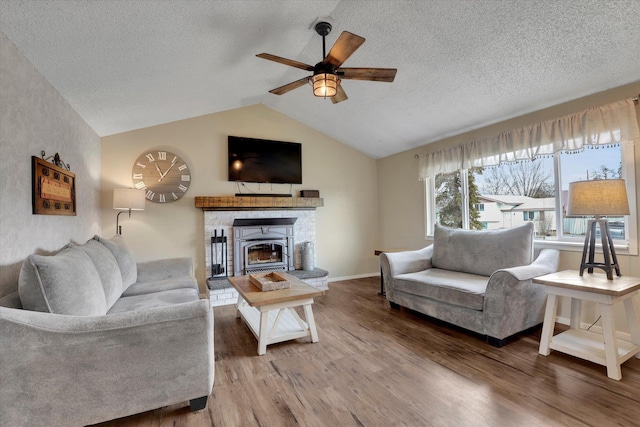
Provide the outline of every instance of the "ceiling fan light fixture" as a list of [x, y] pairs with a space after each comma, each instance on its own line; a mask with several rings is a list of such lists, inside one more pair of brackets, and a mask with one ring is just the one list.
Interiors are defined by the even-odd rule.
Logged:
[[319, 73], [309, 78], [309, 82], [313, 87], [313, 92], [314, 96], [319, 97], [331, 97], [335, 96], [337, 92], [337, 88], [340, 83], [340, 80], [337, 75], [329, 73]]

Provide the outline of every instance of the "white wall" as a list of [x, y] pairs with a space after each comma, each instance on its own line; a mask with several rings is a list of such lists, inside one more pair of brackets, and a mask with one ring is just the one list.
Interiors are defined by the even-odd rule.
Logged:
[[[596, 94], [463, 134], [378, 160], [378, 168], [380, 215], [380, 246], [387, 249], [401, 248], [414, 249], [422, 248], [432, 242], [425, 238], [424, 217], [424, 193], [422, 183], [418, 181], [418, 160], [414, 159], [415, 155], [457, 145], [471, 140], [489, 137], [505, 131], [561, 116], [622, 99], [637, 96], [640, 91], [640, 81], [628, 85]], [[623, 275], [640, 277], [640, 256], [618, 255]], [[579, 268], [581, 256], [581, 251], [561, 251], [559, 270]], [[598, 314], [593, 305], [588, 305], [583, 311], [583, 319], [588, 322], [595, 320]], [[628, 330], [620, 309], [615, 319], [621, 330]], [[568, 301], [564, 301], [560, 315], [568, 319], [569, 313]], [[640, 191], [640, 167], [636, 167], [636, 191]], [[640, 165], [640, 147], [636, 146], [635, 155], [635, 165]], [[640, 121], [640, 107], [637, 107], [639, 123]], [[636, 195], [636, 201], [640, 204], [640, 196]], [[636, 206], [636, 211], [640, 212], [640, 206]], [[638, 229], [640, 229], [640, 215], [639, 220]]]
[[[11, 41], [0, 32], [0, 202], [0, 297], [16, 290], [19, 271], [24, 259], [31, 253], [46, 253], [56, 251], [72, 240], [80, 244], [99, 232], [100, 140], [98, 136], [29, 62], [19, 52]], [[58, 153], [76, 175], [77, 216], [32, 215], [32, 199], [31, 155], [39, 156], [43, 149], [48, 156]]]
[[[227, 182], [227, 136], [231, 135], [297, 142], [302, 143], [303, 165], [303, 185], [293, 185], [294, 196], [298, 194], [300, 189], [318, 189], [325, 205], [317, 209], [316, 226], [316, 259], [318, 267], [328, 270], [331, 278], [372, 274], [378, 272], [378, 259], [374, 255], [378, 227], [377, 198], [377, 162], [366, 155], [263, 105], [254, 105], [242, 108], [114, 135], [102, 139], [102, 233], [108, 237], [115, 233], [116, 211], [112, 210], [112, 193], [114, 187], [132, 187], [131, 173], [134, 160], [145, 151], [157, 148], [175, 152], [190, 165], [192, 183], [186, 195], [176, 202], [164, 205], [148, 202], [144, 211], [134, 212], [130, 219], [125, 215], [120, 216], [124, 237], [133, 248], [138, 260], [145, 260], [174, 256], [192, 256], [196, 264], [196, 274], [202, 290], [206, 277], [205, 265], [204, 216], [202, 210], [194, 208], [194, 196], [228, 196], [237, 193], [236, 183]], [[289, 193], [289, 185], [261, 186], [260, 191], [272, 193]], [[258, 190], [257, 184], [246, 184], [254, 190]]]

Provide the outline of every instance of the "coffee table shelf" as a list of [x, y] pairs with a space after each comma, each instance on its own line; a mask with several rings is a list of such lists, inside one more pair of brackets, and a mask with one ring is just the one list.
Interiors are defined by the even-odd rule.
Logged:
[[[310, 336], [309, 327], [307, 323], [295, 312], [294, 308], [288, 307], [277, 310], [271, 310], [267, 312], [266, 343], [267, 345], [299, 338]], [[260, 337], [260, 330], [261, 312], [257, 309], [245, 303], [239, 310], [242, 317], [253, 334], [258, 340]]]

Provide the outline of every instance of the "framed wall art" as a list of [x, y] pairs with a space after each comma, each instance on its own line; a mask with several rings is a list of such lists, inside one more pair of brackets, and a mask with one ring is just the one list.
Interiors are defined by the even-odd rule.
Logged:
[[56, 165], [36, 156], [32, 156], [32, 180], [33, 184], [32, 199], [33, 214], [46, 215], [61, 215], [76, 216], [75, 174], [64, 168]]

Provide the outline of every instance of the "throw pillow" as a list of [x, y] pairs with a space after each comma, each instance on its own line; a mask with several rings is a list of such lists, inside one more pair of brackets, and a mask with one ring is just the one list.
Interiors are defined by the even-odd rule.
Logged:
[[121, 272], [116, 260], [112, 253], [102, 244], [94, 239], [90, 239], [83, 245], [78, 247], [87, 254], [92, 261], [100, 277], [106, 300], [107, 311], [123, 293], [123, 284]]
[[19, 279], [19, 294], [23, 307], [28, 310], [42, 311], [68, 315], [93, 316], [106, 314], [106, 299], [98, 273], [93, 263], [87, 254], [73, 245], [68, 245], [54, 256], [30, 255], [23, 264]]
[[131, 285], [137, 281], [137, 267], [132, 249], [129, 247], [121, 236], [117, 235], [108, 240], [96, 235], [93, 239], [98, 241], [102, 244], [112, 253], [115, 258], [120, 270], [122, 278], [123, 290], [124, 291]]

